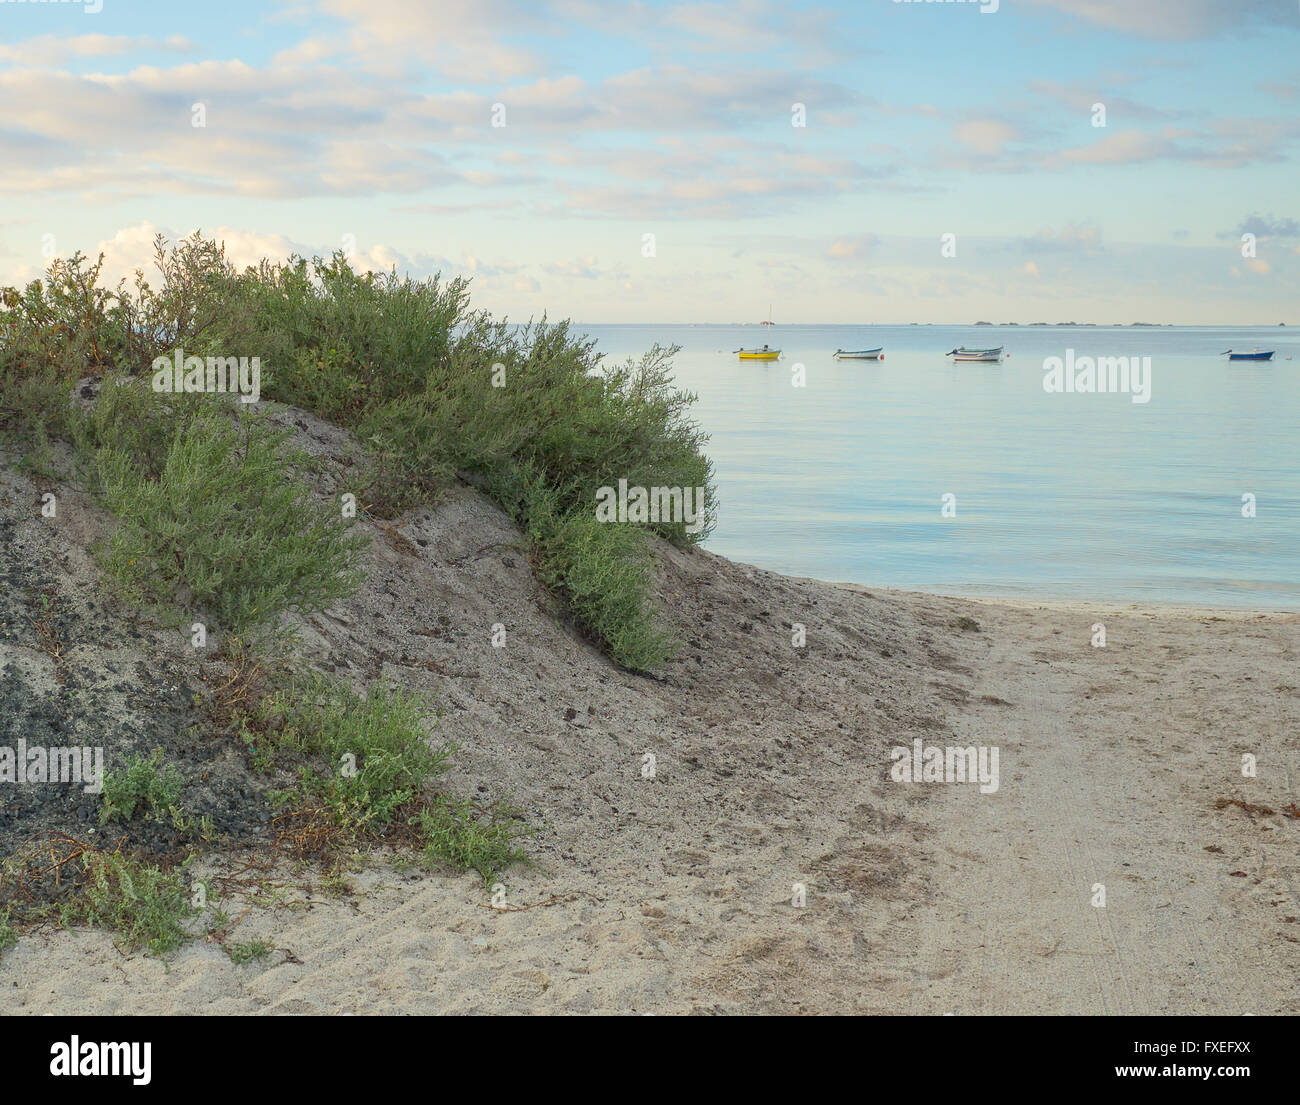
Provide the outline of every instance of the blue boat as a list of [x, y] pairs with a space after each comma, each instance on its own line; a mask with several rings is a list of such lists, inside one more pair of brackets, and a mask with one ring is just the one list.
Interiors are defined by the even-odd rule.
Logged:
[[1256, 350], [1248, 353], [1239, 353], [1228, 350], [1224, 355], [1228, 356], [1229, 360], [1258, 361], [1270, 361], [1274, 355], [1274, 351], [1260, 351]]

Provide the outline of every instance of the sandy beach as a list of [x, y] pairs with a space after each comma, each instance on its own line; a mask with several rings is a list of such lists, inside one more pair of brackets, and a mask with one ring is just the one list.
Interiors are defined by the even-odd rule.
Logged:
[[[271, 957], [240, 966], [202, 937], [165, 960], [119, 951], [109, 932], [47, 928], [25, 936], [0, 960], [0, 1011], [25, 1014], [490, 1013], [1294, 1014], [1300, 1011], [1300, 823], [1297, 811], [1300, 614], [961, 600], [785, 577], [703, 553], [659, 546], [658, 600], [683, 647], [660, 679], [627, 675], [564, 624], [530, 571], [520, 531], [476, 490], [464, 488], [374, 534], [363, 590], [326, 614], [299, 619], [305, 660], [359, 680], [378, 676], [424, 692], [440, 706], [436, 735], [461, 746], [446, 784], [459, 795], [508, 795], [535, 827], [534, 866], [507, 871], [495, 902], [476, 875], [433, 875], [394, 866], [385, 853], [358, 858], [341, 882], [284, 862], [257, 868], [240, 848], [204, 865], [224, 889], [234, 939], [269, 941]], [[1000, 778], [991, 794], [972, 783], [896, 782], [891, 749], [924, 746], [997, 748]], [[90, 511], [67, 506], [45, 546], [51, 572], [84, 588]], [[0, 506], [16, 543], [30, 535], [35, 484], [5, 471]], [[86, 638], [65, 659], [89, 667], [162, 644]], [[41, 685], [49, 657], [8, 642], [0, 659]], [[339, 432], [295, 414], [307, 446], [328, 453]], [[506, 647], [490, 647], [494, 624], [507, 626]], [[1243, 753], [1255, 757], [1257, 777], [1242, 776]]]

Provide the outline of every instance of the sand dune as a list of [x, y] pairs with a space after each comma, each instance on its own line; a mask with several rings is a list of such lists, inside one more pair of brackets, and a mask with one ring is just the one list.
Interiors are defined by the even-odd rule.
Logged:
[[[1300, 1013], [1300, 823], [1283, 810], [1296, 799], [1300, 615], [981, 602], [886, 592], [785, 577], [701, 553], [662, 548], [657, 592], [683, 648], [660, 680], [623, 674], [561, 622], [530, 571], [520, 534], [496, 508], [467, 488], [375, 535], [365, 589], [332, 612], [301, 620], [304, 653], [313, 664], [362, 680], [379, 675], [425, 691], [442, 706], [437, 734], [462, 746], [447, 784], [459, 793], [512, 798], [539, 831], [531, 847], [538, 865], [506, 873], [504, 909], [494, 909], [479, 878], [397, 871], [382, 854], [357, 863], [345, 892], [285, 863], [266, 871], [261, 892], [227, 883], [235, 940], [267, 939], [277, 949], [267, 961], [237, 967], [218, 946], [199, 940], [165, 961], [119, 952], [106, 932], [48, 930], [24, 937], [0, 962], [0, 1009], [22, 1013], [816, 1013]], [[994, 794], [965, 783], [898, 783], [890, 777], [892, 747], [997, 746], [1001, 779]], [[50, 550], [54, 570], [75, 573], [92, 530], [70, 512]], [[338, 446], [335, 430], [295, 414], [308, 445], [324, 453]], [[22, 477], [6, 474], [5, 511], [27, 511]], [[244, 861], [235, 853], [207, 868], [227, 875]], [[1242, 777], [1242, 752], [1258, 757], [1258, 778]], [[493, 624], [507, 626], [506, 648], [490, 647]], [[1093, 623], [1105, 623], [1107, 646], [1092, 647]], [[1222, 800], [1272, 808], [1267, 815]]]

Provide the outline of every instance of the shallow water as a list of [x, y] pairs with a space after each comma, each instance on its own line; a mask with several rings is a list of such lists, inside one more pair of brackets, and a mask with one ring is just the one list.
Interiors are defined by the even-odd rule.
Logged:
[[[1300, 609], [1300, 341], [1284, 329], [879, 326], [875, 327], [604, 326], [580, 326], [612, 360], [639, 355], [656, 342], [683, 346], [673, 363], [679, 384], [700, 394], [695, 416], [710, 434], [721, 507], [708, 547], [721, 554], [782, 572], [872, 585], [958, 594]], [[1069, 348], [1078, 356], [1151, 357], [1151, 400], [1135, 404], [1130, 394], [1048, 394], [1043, 387], [1045, 357], [1065, 357]], [[999, 364], [954, 364], [943, 354], [959, 346], [1005, 346], [1010, 358]], [[784, 351], [779, 362], [740, 362], [732, 350], [767, 343]], [[885, 346], [884, 361], [834, 361], [833, 350]], [[1277, 349], [1272, 363], [1228, 362], [1222, 350]], [[1256, 518], [1242, 517], [1242, 495], [1256, 496]], [[940, 514], [944, 494], [956, 496], [956, 517]], [[807, 387], [790, 385], [796, 363], [805, 367]]]

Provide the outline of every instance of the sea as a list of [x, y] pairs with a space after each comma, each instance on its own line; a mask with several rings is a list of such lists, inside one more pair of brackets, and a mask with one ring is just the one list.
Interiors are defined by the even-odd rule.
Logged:
[[[729, 558], [790, 574], [881, 587], [980, 597], [1300, 610], [1300, 333], [1281, 326], [1238, 328], [1146, 326], [801, 326], [797, 325], [579, 325], [610, 362], [638, 358], [653, 345], [681, 347], [672, 360], [676, 385], [698, 395], [693, 416], [708, 434], [719, 499], [715, 527], [705, 546]], [[1149, 371], [1147, 394], [1050, 390], [1057, 360], [1080, 372], [1087, 358], [1131, 357]], [[999, 363], [955, 363], [945, 353], [960, 346], [1006, 348]], [[740, 361], [735, 350], [767, 344], [783, 353], [776, 362]], [[834, 350], [885, 347], [882, 361], [835, 360]], [[1221, 353], [1275, 349], [1272, 362], [1231, 362]]]

